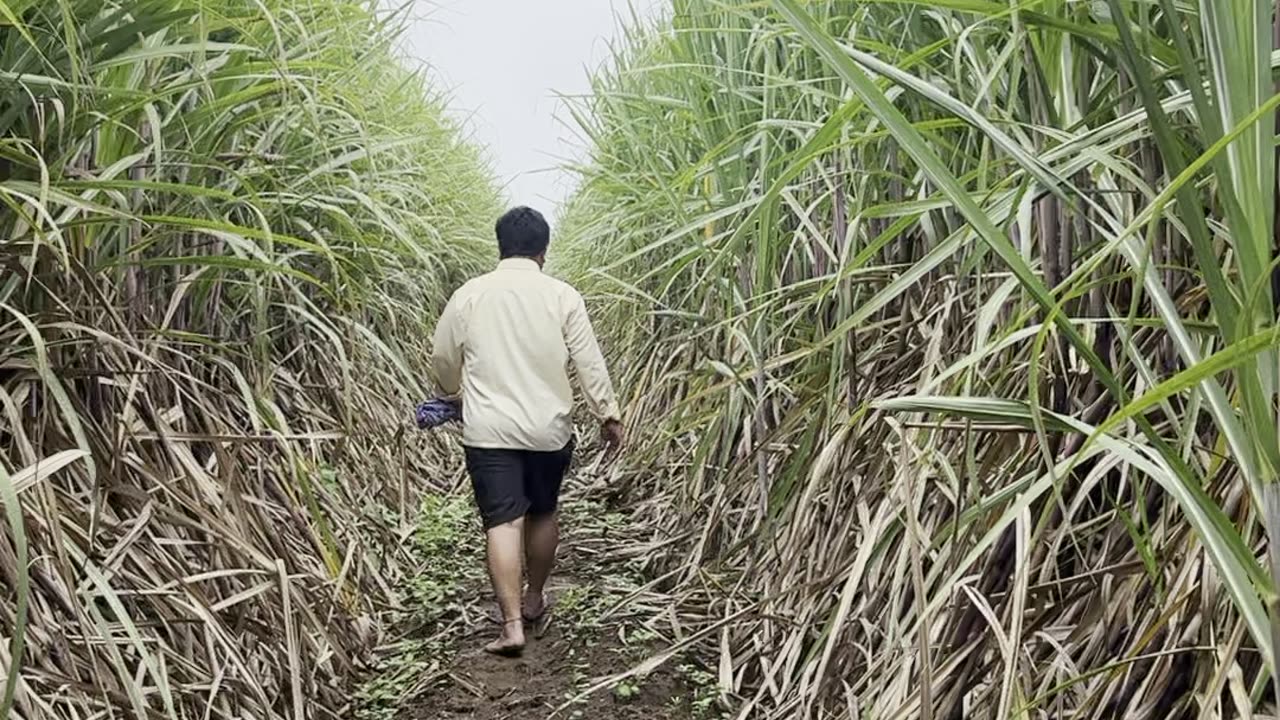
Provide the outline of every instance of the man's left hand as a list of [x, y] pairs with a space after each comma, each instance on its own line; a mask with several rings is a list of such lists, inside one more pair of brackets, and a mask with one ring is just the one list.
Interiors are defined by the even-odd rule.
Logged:
[[624, 446], [626, 441], [625, 430], [619, 420], [615, 419], [608, 419], [602, 425], [601, 432], [606, 448], [612, 451], [618, 451]]

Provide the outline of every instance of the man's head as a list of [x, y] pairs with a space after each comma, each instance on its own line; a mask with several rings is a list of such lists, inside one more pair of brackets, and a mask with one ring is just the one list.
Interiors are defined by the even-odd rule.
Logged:
[[520, 257], [537, 260], [540, 264], [544, 261], [550, 235], [549, 227], [543, 216], [537, 211], [522, 205], [506, 212], [497, 222], [495, 227], [501, 259]]

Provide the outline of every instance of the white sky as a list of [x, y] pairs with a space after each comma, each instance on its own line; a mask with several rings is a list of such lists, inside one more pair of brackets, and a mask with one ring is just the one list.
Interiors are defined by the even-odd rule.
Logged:
[[477, 140], [486, 147], [500, 179], [506, 183], [509, 202], [534, 206], [552, 220], [572, 189], [572, 175], [555, 169], [564, 159], [581, 157], [581, 142], [559, 95], [582, 95], [589, 91], [588, 71], [609, 58], [608, 42], [618, 35], [618, 18], [630, 18], [630, 7], [653, 8], [654, 0], [389, 0], [388, 4], [410, 2], [411, 27], [405, 38], [405, 50], [411, 57], [426, 62], [452, 98], [451, 109], [465, 117]]

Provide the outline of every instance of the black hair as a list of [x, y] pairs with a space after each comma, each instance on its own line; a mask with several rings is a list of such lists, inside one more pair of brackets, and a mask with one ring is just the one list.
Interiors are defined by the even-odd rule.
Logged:
[[542, 214], [535, 210], [524, 206], [520, 206], [507, 211], [497, 222], [495, 228], [501, 258], [521, 257], [534, 258], [546, 252], [550, 238], [550, 229]]

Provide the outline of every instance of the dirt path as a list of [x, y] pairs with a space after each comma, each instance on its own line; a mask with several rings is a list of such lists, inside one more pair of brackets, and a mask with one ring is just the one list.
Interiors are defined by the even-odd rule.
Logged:
[[[639, 655], [648, 651], [647, 644], [626, 645], [627, 624], [606, 622], [595, 626], [578, 624], [582, 618], [553, 616], [540, 637], [532, 638], [522, 658], [512, 660], [493, 657], [476, 650], [496, 632], [480, 607], [480, 619], [469, 626], [453, 662], [434, 691], [425, 695], [421, 706], [409, 709], [403, 716], [423, 720], [442, 718], [498, 720], [544, 720], [561, 708], [559, 716], [571, 718], [599, 718], [677, 720], [693, 717], [683, 704], [685, 691], [674, 671], [660, 671], [638, 683], [624, 685], [570, 703], [594, 676], [616, 674], [629, 668]], [[571, 597], [594, 588], [575, 577], [563, 580], [552, 589], [553, 596]]]
[[666, 600], [646, 589], [633, 549], [640, 540], [625, 516], [608, 511], [585, 490], [587, 479], [577, 475], [569, 481], [562, 509], [563, 538], [558, 566], [549, 586], [554, 608], [546, 625], [530, 630], [530, 643], [519, 659], [496, 658], [478, 650], [499, 630], [489, 618], [493, 598], [483, 571], [481, 535], [466, 495], [458, 494], [425, 509], [419, 533], [411, 542], [424, 564], [411, 594], [421, 611], [408, 618], [402, 636], [382, 649], [383, 663], [364, 690], [360, 717], [369, 720], [542, 720], [546, 718], [645, 720], [711, 720], [719, 717], [714, 678], [692, 662], [672, 661], [646, 676], [583, 696], [599, 680], [631, 669], [662, 647], [661, 639], [648, 625]]

